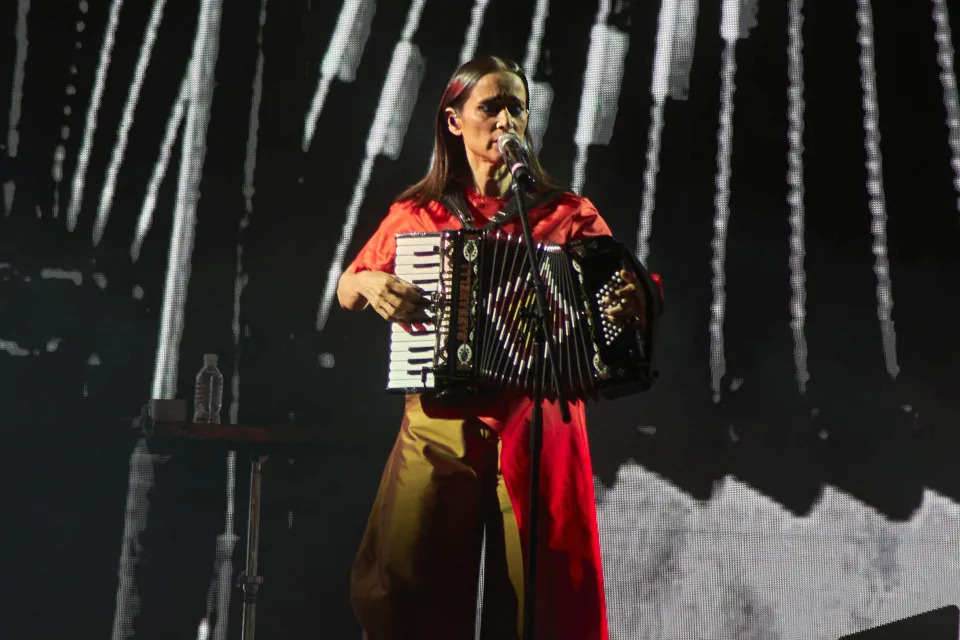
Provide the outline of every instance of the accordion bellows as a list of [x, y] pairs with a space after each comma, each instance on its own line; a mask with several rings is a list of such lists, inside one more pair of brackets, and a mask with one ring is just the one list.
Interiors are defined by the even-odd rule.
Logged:
[[[430, 301], [422, 322], [391, 324], [388, 391], [409, 392], [503, 389], [532, 392], [535, 349], [535, 290], [529, 275], [528, 258], [522, 236], [463, 229], [434, 233], [397, 234], [395, 275], [420, 287]], [[649, 388], [657, 374], [651, 367], [651, 349], [657, 306], [649, 302], [644, 327], [629, 328], [613, 325], [601, 314], [600, 299], [623, 284], [618, 272], [625, 268], [637, 274], [649, 301], [659, 300], [659, 291], [646, 271], [624, 247], [608, 236], [595, 236], [560, 245], [545, 243], [537, 244], [538, 269], [543, 280], [561, 385], [569, 398], [615, 397]], [[549, 364], [543, 363], [543, 394], [550, 399], [554, 396]]]

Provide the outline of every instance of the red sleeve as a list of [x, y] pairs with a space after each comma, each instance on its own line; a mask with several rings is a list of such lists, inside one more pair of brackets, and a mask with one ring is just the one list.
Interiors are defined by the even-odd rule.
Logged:
[[417, 223], [417, 218], [411, 201], [396, 202], [392, 205], [376, 231], [369, 239], [347, 269], [353, 273], [365, 271], [381, 271], [393, 273], [396, 250], [395, 234], [422, 230]]
[[579, 205], [573, 213], [570, 230], [570, 234], [568, 240], [574, 240], [585, 237], [603, 235], [613, 235], [607, 224], [600, 215], [596, 208], [590, 200], [586, 198], [579, 198], [580, 202]]

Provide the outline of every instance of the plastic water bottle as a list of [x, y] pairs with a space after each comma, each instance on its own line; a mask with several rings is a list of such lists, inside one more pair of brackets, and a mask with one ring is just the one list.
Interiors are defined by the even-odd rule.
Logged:
[[195, 410], [193, 422], [198, 423], [220, 424], [220, 412], [222, 401], [223, 377], [217, 366], [218, 358], [217, 354], [204, 354], [203, 358], [204, 366], [196, 376], [195, 387]]

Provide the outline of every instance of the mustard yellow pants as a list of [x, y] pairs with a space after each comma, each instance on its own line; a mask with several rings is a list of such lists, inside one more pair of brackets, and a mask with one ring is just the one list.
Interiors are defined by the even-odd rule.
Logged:
[[481, 634], [485, 640], [517, 640], [522, 634], [523, 559], [515, 515], [500, 468], [500, 441], [495, 432], [477, 418], [451, 412], [425, 411], [419, 395], [409, 395], [397, 440], [389, 456], [351, 575], [351, 602], [367, 640], [470, 640], [474, 639], [480, 562], [484, 524], [487, 530]]

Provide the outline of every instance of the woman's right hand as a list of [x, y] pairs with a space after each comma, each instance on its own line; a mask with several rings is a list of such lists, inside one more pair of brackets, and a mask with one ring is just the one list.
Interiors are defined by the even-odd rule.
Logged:
[[392, 274], [380, 271], [366, 271], [354, 274], [358, 279], [358, 292], [379, 315], [388, 321], [406, 323], [427, 320], [424, 311], [429, 302], [420, 288]]

